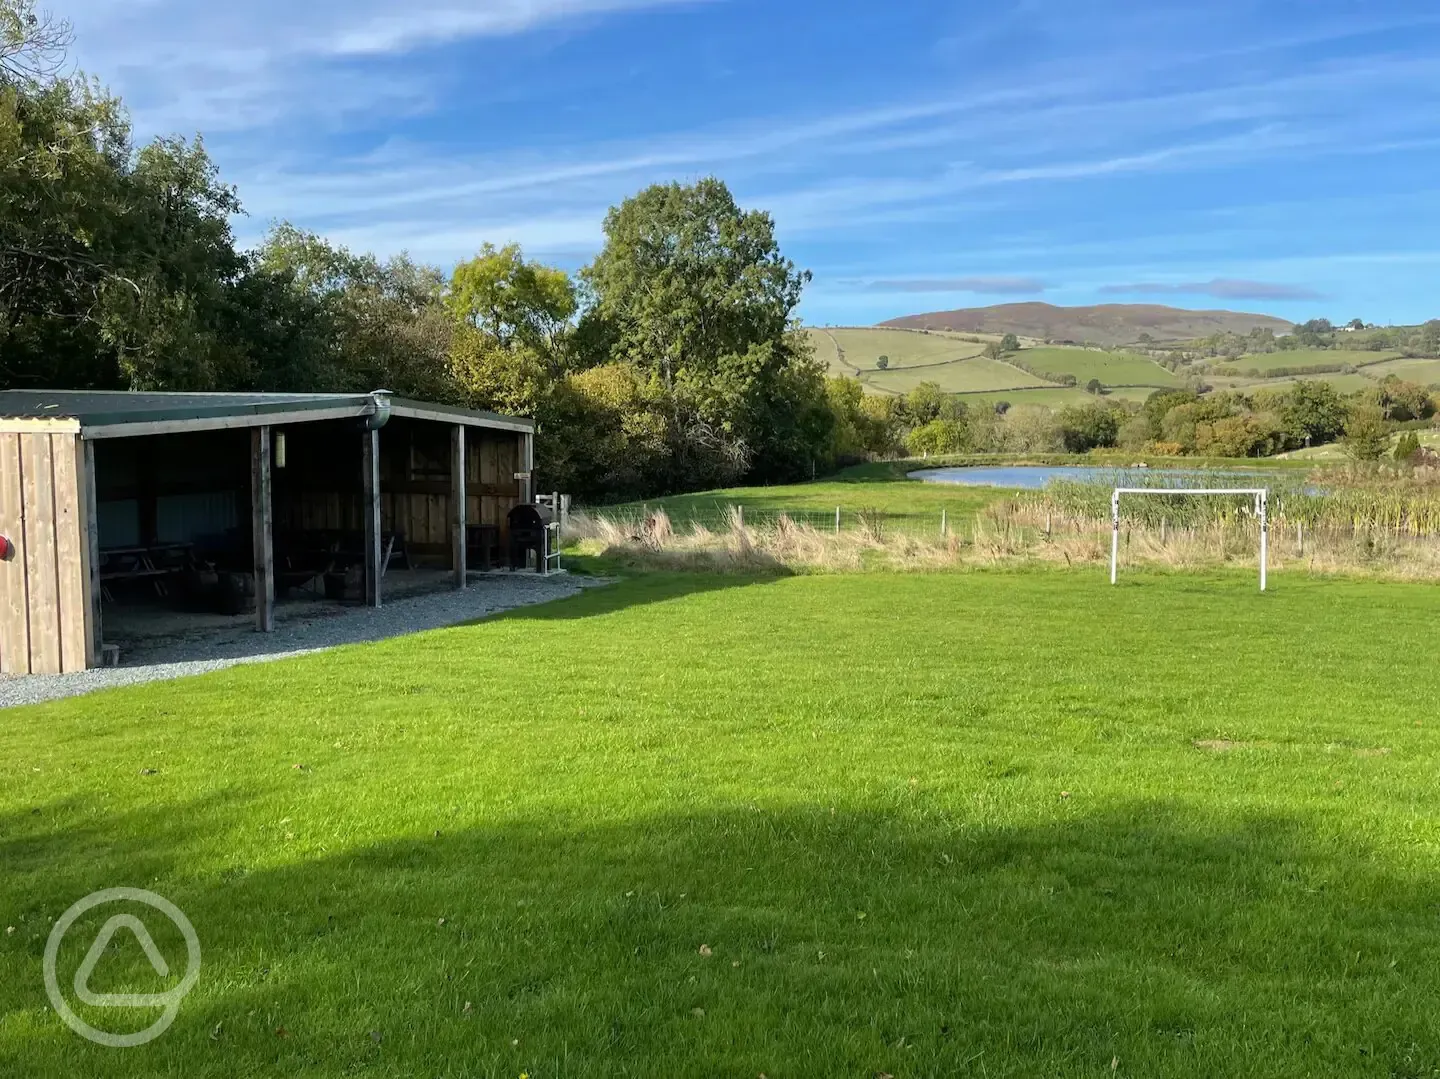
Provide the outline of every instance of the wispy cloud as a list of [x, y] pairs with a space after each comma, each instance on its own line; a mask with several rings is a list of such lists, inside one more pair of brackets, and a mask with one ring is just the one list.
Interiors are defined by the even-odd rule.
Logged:
[[506, 37], [643, 9], [693, 7], [712, 0], [218, 0], [62, 0], [62, 13], [75, 24], [80, 62], [122, 93], [132, 105], [141, 131], [241, 131], [293, 120], [322, 119], [328, 122], [414, 114], [417, 110], [438, 107], [442, 80], [435, 69], [405, 63], [425, 50], [467, 41]]
[[1324, 298], [1320, 292], [1302, 285], [1220, 278], [1207, 281], [1175, 283], [1146, 282], [1105, 285], [1098, 289], [1100, 293], [1110, 295], [1200, 295], [1227, 300], [1262, 300], [1275, 301], [1316, 300]]
[[994, 275], [947, 278], [910, 278], [880, 279], [869, 282], [866, 287], [871, 291], [905, 293], [947, 293], [964, 292], [982, 294], [1024, 294], [1031, 295], [1043, 293], [1049, 287], [1046, 282], [1034, 277]]

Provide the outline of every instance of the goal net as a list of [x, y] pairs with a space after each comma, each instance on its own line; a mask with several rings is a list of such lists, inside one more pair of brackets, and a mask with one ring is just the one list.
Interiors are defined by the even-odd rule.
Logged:
[[1120, 505], [1122, 496], [1152, 496], [1165, 497], [1188, 496], [1251, 496], [1254, 501], [1254, 513], [1258, 519], [1260, 532], [1259, 567], [1260, 591], [1265, 591], [1267, 587], [1268, 553], [1268, 488], [1215, 488], [1193, 489], [1155, 487], [1151, 488], [1117, 487], [1112, 494], [1112, 545], [1110, 575], [1112, 585], [1117, 582], [1119, 554], [1120, 522]]

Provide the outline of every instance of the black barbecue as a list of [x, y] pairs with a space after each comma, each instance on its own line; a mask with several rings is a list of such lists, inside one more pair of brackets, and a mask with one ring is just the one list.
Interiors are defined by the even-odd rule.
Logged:
[[546, 527], [553, 521], [553, 512], [542, 505], [531, 503], [522, 503], [512, 508], [508, 513], [510, 565], [512, 569], [525, 568], [527, 551], [536, 552], [536, 568], [543, 571], [545, 564]]

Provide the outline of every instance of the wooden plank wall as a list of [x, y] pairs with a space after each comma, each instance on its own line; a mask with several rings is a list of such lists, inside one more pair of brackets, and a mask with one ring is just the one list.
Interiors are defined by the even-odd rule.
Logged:
[[17, 548], [11, 559], [0, 562], [0, 674], [63, 673], [85, 669], [91, 659], [88, 539], [85, 532], [84, 493], [84, 452], [75, 424], [36, 424], [0, 431], [0, 532]]
[[[411, 443], [419, 441], [449, 468], [449, 424], [394, 420], [380, 431], [381, 479], [381, 527], [383, 532], [403, 531], [409, 552], [416, 563], [448, 567], [451, 560], [451, 483], [449, 478], [411, 479]], [[358, 467], [349, 467], [360, 460], [359, 435], [335, 439], [327, 444], [299, 439], [292, 429], [290, 477], [276, 472], [277, 482], [288, 485], [284, 497], [277, 494], [276, 529], [360, 531], [363, 524]], [[520, 500], [520, 482], [514, 479], [520, 460], [520, 435], [472, 427], [467, 429], [467, 522], [497, 526], [505, 543], [508, 511]], [[345, 462], [344, 471], [330, 469], [328, 462], [332, 456]], [[314, 454], [327, 460], [306, 462]]]

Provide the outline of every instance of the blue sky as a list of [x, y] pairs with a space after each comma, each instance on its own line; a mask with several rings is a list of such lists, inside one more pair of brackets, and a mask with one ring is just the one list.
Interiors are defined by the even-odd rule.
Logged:
[[1031, 299], [1055, 303], [1152, 302], [1265, 311], [1288, 317], [1413, 322], [1440, 314], [1434, 282], [1440, 265], [1440, 7], [1431, 0], [998, 0], [976, 3], [889, 0], [52, 0], [76, 26], [78, 63], [126, 97], [139, 135], [200, 132], [248, 211], [236, 232], [253, 242], [271, 220], [288, 219], [357, 249], [411, 254], [448, 267], [486, 242], [520, 241], [531, 256], [575, 268], [597, 250], [605, 208], [651, 182], [721, 176], [744, 204], [772, 212], [786, 253], [816, 275], [800, 311], [812, 323], [860, 324], [913, 312]]

